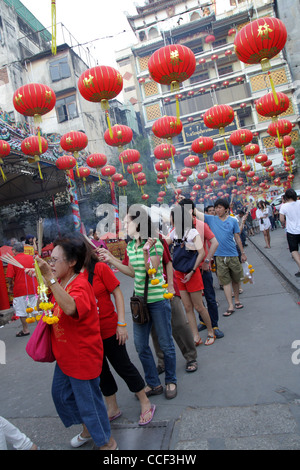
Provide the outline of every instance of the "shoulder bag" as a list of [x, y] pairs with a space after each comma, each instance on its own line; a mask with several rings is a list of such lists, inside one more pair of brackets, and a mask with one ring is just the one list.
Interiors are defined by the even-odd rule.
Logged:
[[39, 362], [54, 362], [55, 358], [52, 351], [51, 340], [51, 326], [44, 322], [43, 319], [44, 313], [38, 322], [26, 346], [26, 352], [34, 361]]
[[147, 305], [148, 285], [149, 276], [147, 272], [146, 274], [145, 283], [144, 295], [143, 297], [135, 295], [135, 292], [133, 292], [133, 296], [130, 299], [130, 304], [133, 322], [137, 324], [142, 324], [140, 325], [147, 323], [149, 320], [149, 313]]
[[186, 238], [185, 236], [181, 242], [174, 240], [173, 245], [173, 268], [177, 271], [184, 273], [188, 273], [192, 271], [194, 267], [196, 260], [198, 256], [198, 250], [190, 250], [186, 248]]

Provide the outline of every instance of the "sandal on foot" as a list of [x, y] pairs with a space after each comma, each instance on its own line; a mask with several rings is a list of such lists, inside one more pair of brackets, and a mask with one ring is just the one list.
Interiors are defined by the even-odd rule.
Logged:
[[122, 415], [122, 413], [120, 410], [118, 413], [110, 417], [109, 416], [109, 421], [111, 422], [118, 418]]
[[159, 395], [163, 393], [163, 387], [161, 384], [160, 386], [152, 388], [153, 387], [149, 388], [151, 389], [145, 392], [147, 396], [148, 397], [152, 395]]
[[235, 303], [235, 308], [238, 309], [242, 309], [244, 306], [239, 302], [237, 303]]
[[228, 309], [227, 310], [224, 314], [223, 312], [223, 316], [227, 316], [225, 317], [232, 315], [234, 312], [234, 310]]
[[70, 442], [71, 446], [75, 448], [79, 447], [92, 440], [92, 438], [90, 437], [84, 438], [80, 435], [82, 434], [80, 432], [79, 434], [72, 438]]
[[197, 347], [202, 344], [203, 344], [203, 342], [201, 338], [200, 337], [198, 341], [194, 341], [195, 346]]
[[196, 360], [193, 360], [186, 363], [186, 369], [185, 367], [186, 372], [190, 373], [194, 372], [198, 369], [198, 365]]
[[30, 333], [29, 332], [25, 333], [22, 331], [21, 331], [15, 335], [17, 336], [15, 337], [22, 337], [30, 335]]
[[215, 340], [216, 336], [214, 335], [208, 335], [206, 340], [205, 343], [206, 346], [211, 345], [215, 342]]
[[[143, 426], [146, 425], [152, 421], [155, 412], [156, 406], [153, 404], [152, 404], [150, 409], [141, 414], [140, 417], [139, 426]], [[142, 420], [145, 416], [147, 413], [151, 413], [151, 414], [150, 418], [146, 421], [142, 421]]]

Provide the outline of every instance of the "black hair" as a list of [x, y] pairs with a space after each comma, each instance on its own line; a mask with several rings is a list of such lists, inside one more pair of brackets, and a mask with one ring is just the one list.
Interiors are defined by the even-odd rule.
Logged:
[[186, 231], [192, 228], [193, 228], [193, 221], [192, 216], [189, 212], [184, 205], [177, 205], [172, 208], [171, 213], [171, 218], [173, 227], [174, 226], [178, 240], [182, 240]]
[[204, 210], [206, 213], [208, 212], [209, 208], [214, 208], [214, 206], [213, 205], [209, 205], [205, 207]]
[[185, 206], [190, 206], [190, 208], [192, 208], [193, 215], [194, 215], [195, 205], [192, 199], [186, 198], [182, 200], [179, 203], [179, 205], [188, 208], [186, 209], [190, 209], [187, 207]]
[[227, 200], [222, 198], [220, 198], [216, 200], [214, 204], [214, 207], [217, 207], [218, 205], [223, 206], [226, 210], [229, 209], [229, 204]]
[[81, 234], [73, 234], [65, 237], [57, 238], [54, 242], [54, 247], [59, 246], [63, 249], [67, 261], [75, 261], [74, 270], [75, 273], [79, 274], [86, 260], [87, 251], [86, 244], [84, 238]]
[[286, 200], [289, 199], [293, 199], [291, 200], [297, 201], [297, 194], [294, 189], [293, 191], [293, 189], [290, 189], [292, 188], [286, 190], [285, 195]]
[[144, 240], [146, 241], [149, 237], [153, 238], [158, 236], [158, 227], [155, 226], [148, 211], [139, 204], [134, 204], [128, 208], [127, 214], [134, 223], [136, 221], [135, 226], [136, 224], [136, 230], [139, 234], [139, 238], [141, 241]]

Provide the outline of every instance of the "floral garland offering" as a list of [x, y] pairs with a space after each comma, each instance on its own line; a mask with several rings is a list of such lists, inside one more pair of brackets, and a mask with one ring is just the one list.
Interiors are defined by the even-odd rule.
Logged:
[[[154, 277], [154, 276], [156, 273], [156, 269], [154, 268], [153, 267], [150, 255], [150, 251], [148, 248], [148, 261], [150, 268], [148, 269], [148, 273], [151, 278], [152, 276], [151, 283], [153, 285], [159, 285], [160, 282], [159, 279]], [[169, 292], [168, 293], [167, 287], [168, 289], [168, 283], [164, 282], [162, 285], [163, 288], [167, 290], [165, 292], [162, 296], [166, 299], [171, 299], [173, 296], [173, 294]], [[157, 255], [158, 255], [155, 244], [154, 245], [155, 251]], [[162, 273], [162, 277], [165, 279], [166, 276]]]
[[40, 320], [43, 312], [44, 314], [42, 321], [50, 325], [53, 324], [58, 323], [59, 319], [55, 314], [54, 316], [52, 310], [54, 306], [52, 302], [50, 302], [47, 295], [48, 289], [45, 284], [43, 280], [41, 272], [36, 260], [35, 261], [35, 266], [36, 276], [39, 284], [38, 289], [39, 296], [40, 298], [40, 302], [38, 306], [41, 312], [38, 315]]

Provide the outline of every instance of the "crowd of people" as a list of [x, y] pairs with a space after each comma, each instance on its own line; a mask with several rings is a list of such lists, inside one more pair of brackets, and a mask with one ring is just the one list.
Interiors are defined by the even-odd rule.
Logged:
[[[66, 428], [74, 424], [82, 424], [82, 431], [71, 440], [72, 447], [79, 447], [92, 439], [96, 448], [103, 450], [117, 450], [117, 443], [112, 435], [110, 423], [122, 415], [117, 400], [118, 387], [112, 369], [123, 379], [131, 393], [135, 394], [139, 404], [138, 424], [143, 427], [152, 421], [156, 408], [149, 398], [164, 393], [167, 400], [175, 398], [178, 392], [175, 342], [186, 361], [185, 371], [192, 374], [198, 370], [197, 349], [203, 342], [198, 332], [208, 330], [204, 346], [211, 346], [225, 335], [219, 328], [219, 312], [212, 271], [213, 267], [228, 304], [223, 316], [227, 317], [245, 306], [240, 302], [241, 286], [244, 275], [242, 264], [248, 262], [245, 251], [247, 236], [253, 236], [260, 231], [264, 233], [266, 248], [270, 248], [270, 228], [272, 224], [265, 202], [261, 200], [256, 207], [252, 204], [236, 209], [236, 215], [226, 199], [218, 199], [203, 212], [197, 210], [192, 200], [180, 195], [171, 209], [166, 231], [158, 230], [144, 206], [130, 207], [124, 221], [124, 228], [130, 240], [123, 260], [117, 259], [99, 239], [96, 232], [90, 233], [90, 239], [78, 233], [55, 239], [49, 262], [36, 255], [35, 258], [49, 291], [49, 298], [53, 305], [53, 314], [59, 318], [58, 323], [51, 325], [52, 350], [56, 361], [52, 386], [52, 396], [58, 414]], [[26, 318], [29, 307], [31, 312], [38, 301], [38, 287], [33, 268], [33, 256], [24, 254], [22, 242], [15, 242], [12, 248], [14, 256], [26, 269], [8, 265], [7, 275], [14, 297], [13, 305], [22, 322], [22, 329], [16, 336], [28, 336], [30, 332]], [[126, 347], [128, 336], [127, 321], [122, 286], [113, 269], [133, 278], [133, 294], [145, 299], [149, 319], [144, 323], [133, 322], [133, 340], [143, 371], [144, 378], [129, 356]], [[287, 237], [291, 252], [300, 269], [300, 261], [297, 257], [300, 231], [296, 226], [299, 220], [299, 201], [294, 205], [294, 194], [286, 192], [286, 202], [280, 210], [281, 224], [287, 223]], [[159, 376], [164, 372], [164, 385]]]

